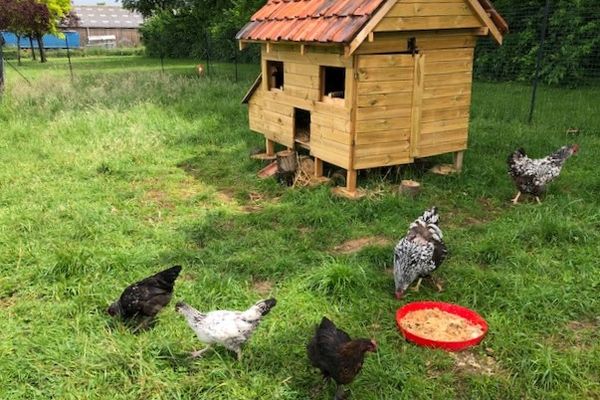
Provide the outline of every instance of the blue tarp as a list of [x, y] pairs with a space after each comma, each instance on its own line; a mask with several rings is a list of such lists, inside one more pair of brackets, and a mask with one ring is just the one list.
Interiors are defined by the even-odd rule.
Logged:
[[[68, 41], [69, 48], [80, 48], [80, 36], [78, 32], [72, 31], [62, 32], [66, 37], [61, 39], [54, 35], [47, 34], [43, 36], [43, 42], [44, 48], [51, 49], [62, 49], [67, 48], [66, 42]], [[6, 41], [6, 46], [17, 46], [17, 39], [16, 35], [10, 32], [1, 32], [1, 33]], [[29, 48], [30, 46], [29, 38], [22, 37], [20, 41], [22, 48]], [[34, 40], [34, 47], [37, 47], [37, 42]]]

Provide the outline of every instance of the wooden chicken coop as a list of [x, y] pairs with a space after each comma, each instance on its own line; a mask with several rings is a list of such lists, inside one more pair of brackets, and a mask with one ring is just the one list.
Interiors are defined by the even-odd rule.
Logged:
[[345, 195], [356, 195], [357, 170], [411, 163], [414, 159], [447, 153], [455, 153], [455, 168], [461, 170], [463, 152], [467, 146], [474, 48], [478, 37], [491, 35], [499, 45], [507, 28], [506, 23], [488, 0], [268, 0], [237, 35], [241, 49], [249, 42], [261, 42], [261, 73], [244, 98], [249, 107], [250, 129], [266, 136], [266, 154], [273, 154], [275, 142], [290, 148], [305, 147], [315, 159], [315, 175], [323, 175], [323, 161], [347, 169]]

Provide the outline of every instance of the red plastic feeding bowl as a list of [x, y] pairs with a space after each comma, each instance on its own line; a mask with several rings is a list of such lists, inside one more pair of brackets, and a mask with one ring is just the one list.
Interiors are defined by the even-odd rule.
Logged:
[[[422, 346], [439, 348], [450, 351], [459, 351], [472, 346], [479, 344], [488, 331], [488, 326], [485, 320], [476, 312], [461, 306], [449, 303], [429, 301], [424, 301], [420, 302], [415, 302], [407, 304], [397, 310], [396, 315], [396, 320], [398, 327], [406, 339], [417, 344]], [[400, 323], [407, 313], [413, 311], [431, 309], [435, 308], [458, 316], [465, 319], [471, 323], [480, 326], [483, 332], [480, 336], [464, 341], [438, 341], [419, 336], [403, 328]]]

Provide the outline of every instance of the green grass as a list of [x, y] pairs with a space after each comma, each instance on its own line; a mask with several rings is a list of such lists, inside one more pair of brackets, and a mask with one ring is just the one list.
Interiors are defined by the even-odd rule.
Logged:
[[[134, 57], [77, 59], [75, 84], [70, 83], [63, 58], [44, 66], [28, 63], [22, 69], [34, 84], [30, 87], [9, 69], [7, 92], [0, 104], [0, 399], [330, 399], [334, 388], [318, 389], [321, 379], [308, 365], [304, 349], [316, 323], [326, 314], [352, 335], [374, 337], [381, 350], [367, 359], [362, 373], [350, 388], [354, 399], [597, 399], [600, 392], [599, 298], [600, 180], [600, 115], [597, 111], [598, 89], [543, 89], [534, 125], [525, 124], [530, 88], [509, 84], [476, 84], [474, 91], [470, 144], [462, 176], [436, 177], [417, 165], [404, 168], [399, 176], [384, 178], [376, 173], [361, 176], [359, 183], [374, 194], [356, 203], [332, 197], [327, 187], [291, 190], [254, 177], [261, 164], [248, 158], [249, 150], [262, 144], [260, 136], [249, 132], [246, 108], [239, 103], [257, 69], [246, 65], [244, 80], [197, 79], [193, 74], [193, 61], [168, 61], [167, 73], [161, 75], [157, 61]], [[481, 363], [490, 354], [496, 364], [491, 375], [459, 367], [447, 353], [416, 347], [403, 340], [395, 327], [394, 313], [400, 303], [393, 298], [393, 281], [389, 273], [393, 244], [426, 206], [438, 205], [451, 256], [436, 274], [446, 283], [441, 294], [427, 284], [404, 301], [430, 299], [454, 302], [476, 309], [488, 320], [491, 329], [483, 344], [470, 351]], [[185, 266], [174, 295], [201, 309], [242, 308], [271, 293], [280, 301], [247, 346], [241, 364], [223, 348], [191, 362], [186, 353], [201, 346], [183, 319], [168, 307], [153, 330], [136, 335], [108, 318], [104, 310], [127, 284], [177, 262]], [[580, 155], [570, 160], [540, 206], [528, 202], [515, 208], [508, 203], [514, 191], [505, 171], [506, 155], [519, 145], [540, 156], [574, 140], [581, 145]], [[340, 242], [365, 236], [389, 238], [389, 245], [368, 247], [350, 255], [331, 252]], [[424, 192], [416, 201], [396, 196], [396, 178], [414, 177], [424, 184]], [[259, 293], [257, 282], [273, 285], [268, 293]], [[567, 127], [581, 130], [577, 137], [565, 136]], [[448, 161], [446, 155], [428, 161]]]

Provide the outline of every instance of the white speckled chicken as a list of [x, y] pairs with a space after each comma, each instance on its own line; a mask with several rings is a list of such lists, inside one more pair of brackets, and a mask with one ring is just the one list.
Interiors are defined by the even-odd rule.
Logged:
[[537, 159], [532, 159], [527, 156], [523, 148], [519, 148], [508, 157], [508, 171], [518, 189], [518, 193], [512, 200], [513, 204], [517, 204], [522, 193], [532, 194], [538, 203], [541, 203], [539, 196], [545, 192], [547, 184], [558, 177], [564, 164], [567, 159], [578, 152], [579, 146], [575, 144], [571, 146], [564, 146], [545, 158]]
[[[439, 267], [446, 257], [447, 251], [442, 232], [438, 225], [439, 221], [439, 216], [436, 206], [425, 212], [410, 225], [407, 235], [399, 241], [394, 250], [394, 267], [395, 295], [399, 299], [403, 296], [407, 288], [418, 278], [420, 278], [415, 290], [418, 290], [422, 277], [429, 277], [434, 270]], [[439, 290], [442, 290], [440, 286], [436, 284]]]
[[182, 302], [176, 303], [176, 311], [181, 314], [186, 318], [188, 324], [196, 334], [200, 341], [208, 345], [204, 349], [191, 353], [191, 357], [198, 357], [211, 348], [212, 344], [219, 344], [236, 353], [239, 361], [242, 356], [241, 349], [242, 345], [249, 339], [258, 326], [263, 317], [276, 305], [276, 299], [273, 298], [265, 300], [261, 300], [245, 311], [230, 311], [222, 310], [203, 313]]

